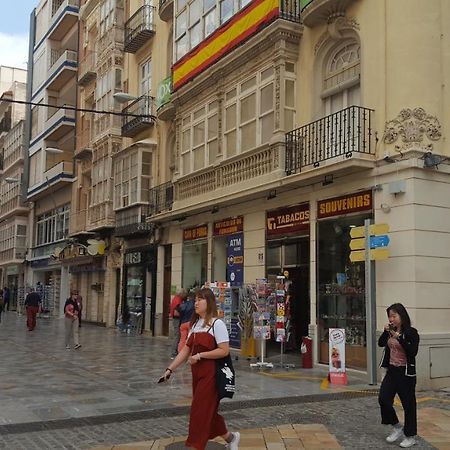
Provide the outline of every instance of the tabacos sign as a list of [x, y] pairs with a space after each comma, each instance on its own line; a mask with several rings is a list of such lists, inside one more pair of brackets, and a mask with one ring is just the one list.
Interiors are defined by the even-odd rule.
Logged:
[[310, 215], [309, 202], [286, 208], [282, 208], [267, 212], [266, 219], [266, 230], [267, 236], [274, 236], [301, 231], [309, 230]]
[[320, 201], [318, 203], [318, 218], [320, 219], [340, 215], [364, 211], [370, 211], [373, 207], [373, 200], [372, 191], [365, 191], [361, 192], [355, 193]]

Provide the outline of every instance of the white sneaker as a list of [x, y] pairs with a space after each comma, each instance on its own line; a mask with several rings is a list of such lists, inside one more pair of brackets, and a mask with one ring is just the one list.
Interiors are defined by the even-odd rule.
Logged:
[[386, 438], [386, 440], [388, 443], [392, 443], [396, 441], [401, 437], [403, 436], [404, 438], [403, 431], [403, 427], [398, 427], [394, 426], [392, 431], [390, 435]]
[[405, 437], [402, 441], [401, 440], [400, 447], [404, 448], [408, 448], [411, 447], [416, 444], [416, 440], [414, 437], [410, 436], [409, 437]]
[[230, 450], [238, 450], [239, 446], [240, 438], [240, 433], [238, 432], [234, 432], [232, 433], [233, 437], [233, 439], [229, 444], [228, 442], [227, 448]]

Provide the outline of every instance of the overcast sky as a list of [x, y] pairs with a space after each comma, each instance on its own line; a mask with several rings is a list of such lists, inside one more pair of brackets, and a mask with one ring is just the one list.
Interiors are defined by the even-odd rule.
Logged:
[[38, 4], [39, 0], [0, 0], [1, 9], [0, 20], [0, 65], [4, 65], [17, 67], [26, 68], [26, 62], [28, 58], [28, 37], [30, 14], [34, 7]]

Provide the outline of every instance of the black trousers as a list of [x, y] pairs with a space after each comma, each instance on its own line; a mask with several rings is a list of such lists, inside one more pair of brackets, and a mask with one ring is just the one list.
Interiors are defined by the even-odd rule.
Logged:
[[416, 377], [405, 376], [405, 367], [401, 367], [389, 366], [380, 388], [379, 397], [379, 403], [381, 411], [382, 424], [396, 425], [399, 421], [393, 405], [395, 394], [398, 394], [403, 407], [405, 416], [404, 431], [405, 436], [415, 436], [417, 433], [417, 409], [415, 392], [416, 382]]

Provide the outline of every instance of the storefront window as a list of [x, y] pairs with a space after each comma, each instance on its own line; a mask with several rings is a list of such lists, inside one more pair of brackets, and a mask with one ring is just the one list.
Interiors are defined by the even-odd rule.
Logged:
[[351, 217], [340, 217], [319, 221], [318, 226], [318, 320], [320, 343], [319, 361], [323, 363], [328, 363], [329, 354], [328, 343], [328, 333], [330, 328], [341, 328], [346, 330], [346, 365], [355, 368], [366, 368], [366, 347], [365, 278], [364, 263], [351, 263], [349, 258], [350, 252], [350, 231], [352, 227], [363, 225], [365, 219], [371, 217], [370, 215], [358, 215]]
[[126, 302], [128, 306], [130, 312], [142, 312], [144, 303], [145, 289], [144, 282], [146, 274], [146, 269], [142, 266], [133, 266], [127, 268]]
[[182, 286], [187, 289], [189, 289], [202, 286], [207, 280], [207, 267], [208, 245], [206, 240], [196, 240], [198, 241], [185, 242], [183, 246], [183, 282]]

